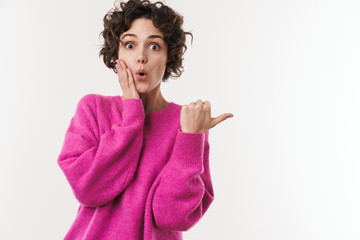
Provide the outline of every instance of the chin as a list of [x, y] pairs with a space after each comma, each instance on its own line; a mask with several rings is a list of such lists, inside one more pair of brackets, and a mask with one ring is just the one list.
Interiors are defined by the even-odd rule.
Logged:
[[139, 87], [137, 85], [136, 90], [140, 93], [147, 93], [148, 91], [148, 89], [147, 88]]

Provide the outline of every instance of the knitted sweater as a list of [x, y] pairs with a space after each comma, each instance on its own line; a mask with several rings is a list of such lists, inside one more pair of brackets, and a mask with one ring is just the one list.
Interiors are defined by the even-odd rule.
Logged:
[[80, 205], [74, 221], [63, 239], [67, 240], [169, 240], [182, 239], [182, 231], [186, 231], [193, 227], [203, 216], [214, 199], [214, 195], [209, 166], [209, 145], [208, 138], [209, 130], [201, 133], [186, 133], [181, 131], [180, 118], [181, 105], [172, 102], [164, 109], [146, 114], [141, 99], [123, 99], [119, 96], [105, 96], [98, 94], [87, 94], [81, 98], [77, 105], [75, 113], [65, 134], [65, 138], [57, 162], [70, 185], [73, 193]]

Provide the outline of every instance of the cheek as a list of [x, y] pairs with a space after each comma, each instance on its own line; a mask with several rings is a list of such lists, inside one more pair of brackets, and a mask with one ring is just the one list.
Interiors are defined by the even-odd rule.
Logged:
[[123, 52], [121, 52], [118, 54], [118, 58], [124, 61], [126, 65], [126, 66], [131, 68], [131, 66], [129, 65], [132, 61], [132, 59], [131, 55], [128, 54]]
[[128, 53], [120, 51], [118, 54], [119, 59], [130, 60], [130, 57]]
[[159, 56], [155, 59], [157, 67], [160, 70], [165, 70], [167, 61], [167, 56], [165, 55], [161, 55]]
[[157, 75], [161, 76], [162, 75], [164, 74], [166, 67], [165, 62], [161, 61], [163, 62], [158, 62], [155, 66], [156, 71], [155, 71]]

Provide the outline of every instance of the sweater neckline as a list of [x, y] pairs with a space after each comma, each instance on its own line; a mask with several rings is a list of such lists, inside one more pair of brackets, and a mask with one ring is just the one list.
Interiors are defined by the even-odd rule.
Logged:
[[150, 118], [159, 114], [165, 113], [166, 112], [174, 106], [174, 102], [169, 102], [168, 106], [165, 108], [161, 110], [156, 111], [145, 114], [146, 119], [147, 118]]
[[[165, 108], [161, 110], [156, 111], [145, 114], [145, 118], [151, 118], [160, 114], [168, 112], [169, 110], [175, 106], [177, 105], [175, 103], [171, 101], [172, 102], [169, 102], [168, 106]], [[120, 97], [122, 96], [117, 96], [122, 102], [124, 100]]]

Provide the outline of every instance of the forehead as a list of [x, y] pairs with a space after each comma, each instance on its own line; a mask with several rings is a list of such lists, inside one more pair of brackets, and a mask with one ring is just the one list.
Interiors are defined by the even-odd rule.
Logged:
[[142, 37], [146, 37], [150, 35], [159, 35], [163, 38], [163, 34], [160, 29], [154, 26], [152, 20], [143, 18], [137, 18], [139, 19], [135, 19], [131, 24], [129, 29], [125, 32], [120, 35], [120, 37], [121, 37], [127, 33], [132, 33], [136, 35], [141, 38]]

